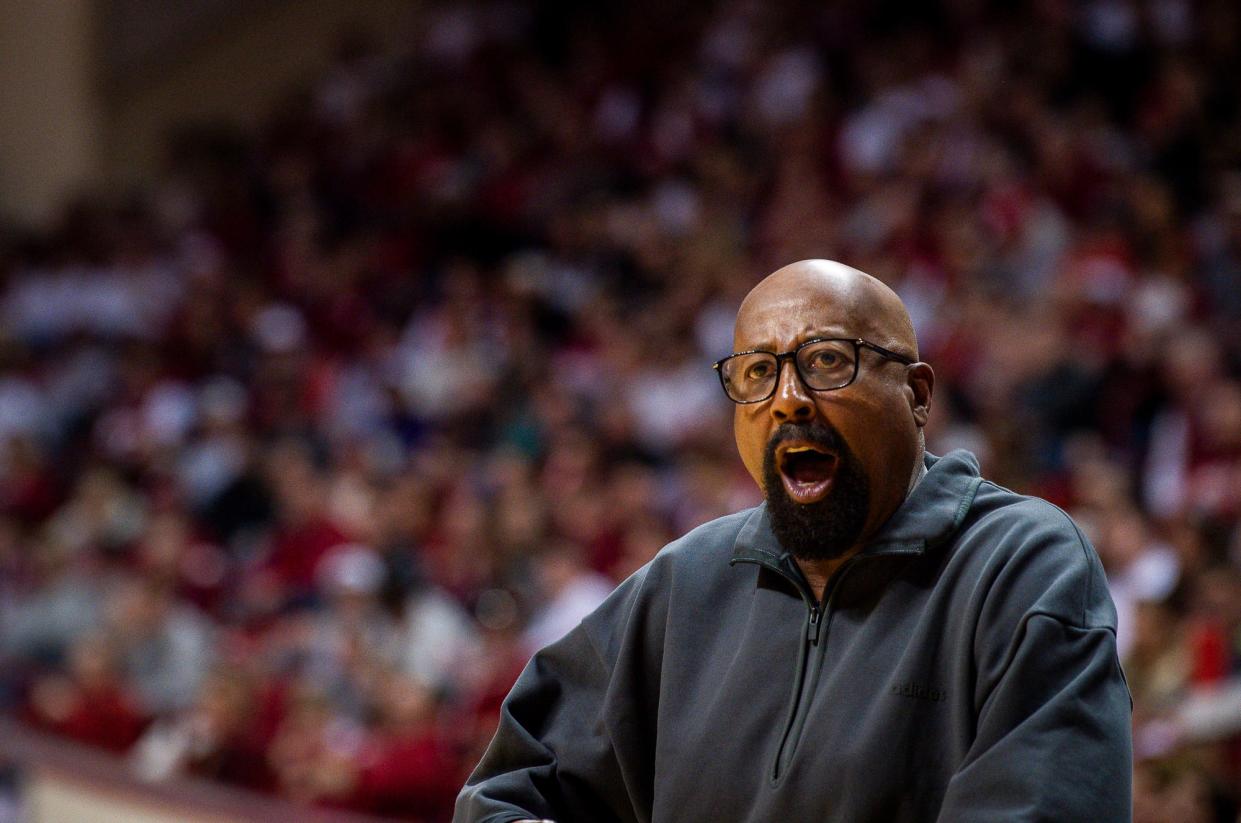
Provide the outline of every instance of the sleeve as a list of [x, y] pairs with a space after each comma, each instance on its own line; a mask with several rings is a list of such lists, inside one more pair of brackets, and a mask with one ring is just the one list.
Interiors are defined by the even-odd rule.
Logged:
[[641, 821], [648, 816], [639, 810], [649, 808], [650, 780], [645, 727], [658, 707], [641, 702], [658, 693], [658, 670], [644, 664], [628, 665], [623, 660], [640, 655], [650, 639], [634, 603], [637, 583], [632, 577], [595, 613], [560, 640], [535, 654], [502, 705], [498, 729], [486, 752], [457, 798], [454, 823], [504, 823], [524, 819], [548, 819], [560, 821]]
[[998, 820], [1100, 823], [1132, 820], [1131, 700], [1116, 653], [1115, 615], [1096, 554], [1074, 528], [1071, 534], [1029, 541], [995, 578], [977, 628], [977, 720], [974, 739], [961, 765], [949, 782], [938, 819], [944, 823], [967, 823]]
[[1131, 754], [1129, 697], [1115, 656], [1115, 639], [1110, 629], [1073, 627], [1047, 615], [1034, 615], [1026, 622], [1017, 650], [1001, 681], [990, 694], [979, 717], [975, 741], [961, 769], [951, 778], [938, 820], [964, 823], [1000, 820], [1099, 823], [1131, 820]]

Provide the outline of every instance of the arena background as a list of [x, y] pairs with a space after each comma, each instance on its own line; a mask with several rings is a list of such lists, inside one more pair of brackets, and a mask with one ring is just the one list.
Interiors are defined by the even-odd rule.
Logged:
[[932, 3], [638, 0], [612, 3], [156, 0], [0, 0], [0, 766], [0, 821], [447, 820], [454, 794], [491, 734], [499, 701], [533, 648], [560, 633], [675, 534], [759, 499], [733, 452], [729, 408], [708, 365], [730, 351], [732, 313], [752, 283], [780, 264], [807, 257], [834, 257], [881, 277], [904, 297], [938, 382], [927, 442], [933, 452], [970, 447], [991, 478], [1052, 500], [1074, 514], [1102, 556], [1121, 618], [1119, 640], [1134, 701], [1137, 821], [1236, 821], [1241, 771], [1241, 335], [1241, 12], [1218, 0], [948, 1]]

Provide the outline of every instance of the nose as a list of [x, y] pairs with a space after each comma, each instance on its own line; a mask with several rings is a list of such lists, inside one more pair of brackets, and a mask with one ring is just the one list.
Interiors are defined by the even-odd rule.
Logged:
[[816, 410], [808, 390], [803, 383], [794, 364], [791, 359], [780, 364], [775, 392], [773, 396], [770, 411], [771, 415], [778, 423], [795, 422], [805, 422], [813, 418]]

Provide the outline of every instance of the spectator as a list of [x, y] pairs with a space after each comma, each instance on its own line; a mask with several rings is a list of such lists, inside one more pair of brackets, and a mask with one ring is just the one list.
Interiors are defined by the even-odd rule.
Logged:
[[117, 752], [123, 752], [137, 739], [145, 723], [134, 695], [130, 693], [118, 670], [114, 651], [106, 639], [98, 635], [85, 635], [77, 640], [70, 650], [66, 673], [51, 673], [36, 680], [31, 688], [27, 714], [33, 723], [84, 743]]
[[128, 682], [133, 683], [144, 710], [151, 714], [160, 714], [185, 708], [194, 698], [201, 682], [212, 663], [213, 629], [208, 620], [192, 606], [176, 600], [171, 588], [154, 581], [127, 578], [118, 583], [107, 603], [104, 616], [107, 631], [117, 644]]
[[610, 580], [586, 567], [580, 549], [571, 543], [561, 542], [550, 545], [537, 559], [535, 571], [538, 582], [539, 599], [534, 616], [523, 635], [523, 646], [530, 653], [560, 638], [598, 606], [615, 586]]
[[272, 777], [266, 759], [266, 741], [261, 724], [254, 723], [260, 697], [253, 681], [245, 672], [217, 670], [205, 678], [194, 704], [181, 713], [154, 724], [134, 747], [132, 754], [136, 771], [146, 779], [157, 780], [176, 774], [191, 774], [253, 789], [271, 789]]

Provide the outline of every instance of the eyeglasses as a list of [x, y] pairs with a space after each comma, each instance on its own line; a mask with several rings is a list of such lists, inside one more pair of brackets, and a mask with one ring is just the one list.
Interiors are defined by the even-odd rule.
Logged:
[[859, 338], [855, 339], [813, 339], [804, 342], [791, 351], [780, 353], [758, 350], [735, 353], [716, 362], [713, 367], [717, 372], [726, 395], [736, 404], [760, 403], [773, 395], [778, 381], [780, 362], [786, 359], [792, 360], [800, 378], [809, 389], [816, 391], [829, 391], [844, 388], [855, 380], [859, 371], [860, 352], [863, 347], [873, 350], [884, 358], [910, 366], [915, 360]]

